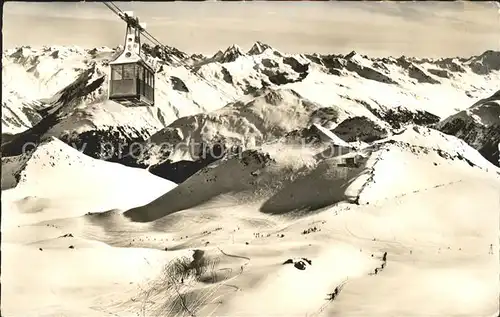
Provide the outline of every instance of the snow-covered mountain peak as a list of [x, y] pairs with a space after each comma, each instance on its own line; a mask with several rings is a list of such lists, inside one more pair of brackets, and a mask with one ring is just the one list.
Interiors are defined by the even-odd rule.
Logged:
[[239, 57], [247, 55], [243, 52], [243, 51], [238, 45], [234, 44], [230, 46], [224, 51], [225, 52], [219, 51], [211, 58], [215, 61], [223, 64], [224, 63], [228, 63], [236, 61]]
[[361, 55], [357, 52], [354, 50], [352, 51], [346, 55], [345, 54], [345, 59], [353, 59], [357, 57], [361, 57]]
[[161, 47], [157, 45], [153, 46], [145, 43], [141, 45], [143, 52], [148, 56], [153, 58], [157, 58], [165, 63], [170, 64], [179, 64], [180, 60], [181, 62], [190, 57], [187, 53], [183, 52], [178, 49], [174, 47], [166, 46]]
[[265, 51], [269, 49], [271, 50], [275, 50], [269, 45], [258, 41], [253, 44], [253, 45], [247, 53], [249, 55], [257, 55], [261, 54]]
[[500, 51], [487, 50], [479, 56], [475, 56], [469, 59], [466, 63], [475, 73], [482, 75], [488, 74], [492, 71], [496, 71], [500, 70]]

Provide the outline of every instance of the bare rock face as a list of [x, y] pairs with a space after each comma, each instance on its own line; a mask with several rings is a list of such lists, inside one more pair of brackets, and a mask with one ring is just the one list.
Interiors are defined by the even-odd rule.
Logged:
[[289, 264], [293, 264], [294, 267], [299, 270], [306, 270], [307, 267], [311, 265], [312, 265], [312, 261], [306, 258], [299, 258], [297, 259], [289, 259], [284, 262], [283, 261], [283, 265]]
[[187, 160], [173, 161], [169, 159], [153, 165], [149, 167], [149, 172], [155, 175], [174, 182], [180, 184], [203, 168], [227, 155], [233, 151], [231, 150], [237, 151], [237, 149], [226, 149], [220, 144], [209, 145], [203, 144], [203, 148], [201, 149], [197, 160], [191, 161]]
[[468, 62], [469, 66], [474, 73], [481, 75], [485, 75], [491, 72], [491, 71], [500, 70], [500, 52], [496, 51], [489, 50], [478, 56], [472, 57]]
[[273, 49], [272, 48], [270, 45], [257, 41], [247, 53], [249, 55], [257, 55], [262, 54], [265, 50], [269, 49]]
[[279, 86], [299, 82], [305, 79], [309, 75], [308, 69], [309, 65], [307, 64], [304, 65], [300, 66], [296, 65], [296, 68], [302, 70], [302, 72], [298, 72], [295, 74], [290, 74], [286, 72], [282, 71], [278, 69], [268, 68], [263, 68], [262, 73], [268, 77], [269, 82], [273, 84]]
[[372, 68], [360, 65], [350, 60], [346, 62], [345, 68], [349, 71], [357, 73], [360, 76], [367, 79], [385, 83], [390, 84], [396, 84], [396, 82], [394, 81], [388, 76]]
[[433, 124], [439, 122], [439, 117], [426, 111], [420, 110], [412, 110], [402, 107], [396, 107], [388, 110], [381, 114], [381, 118], [386, 122], [390, 124], [393, 128], [398, 129], [406, 125], [414, 124], [421, 125], [428, 125]]
[[177, 49], [177, 48], [165, 46], [161, 47], [157, 45], [151, 46], [145, 42], [142, 46], [142, 48], [146, 54], [150, 55], [168, 63], [176, 63], [179, 59], [183, 60], [189, 56], [187, 54]]
[[453, 74], [448, 71], [449, 70], [443, 69], [428, 69], [428, 72], [436, 76], [443, 78], [448, 78], [448, 79], [453, 77]]
[[284, 57], [282, 62], [292, 67], [293, 70], [298, 73], [303, 73], [309, 70], [309, 65], [300, 63], [296, 58], [292, 57]]
[[278, 67], [279, 64], [275, 61], [271, 59], [267, 58], [263, 58], [261, 62], [263, 66], [269, 68], [273, 68]]
[[499, 151], [500, 137], [500, 125], [495, 125], [488, 127], [483, 126], [469, 120], [462, 118], [456, 118], [444, 124], [439, 129], [440, 131], [447, 134], [453, 135], [463, 140], [473, 147], [490, 162], [497, 166], [500, 166], [500, 155]]
[[395, 84], [397, 83], [387, 75], [382, 72], [377, 70], [373, 67], [361, 64], [354, 58], [359, 55], [354, 51], [349, 54], [345, 56], [339, 55], [327, 55], [321, 56], [307, 55], [305, 56], [313, 62], [321, 65], [327, 68], [330, 74], [341, 76], [343, 70], [355, 73], [361, 77], [367, 79], [389, 84]]
[[379, 124], [368, 118], [363, 116], [359, 116], [344, 120], [334, 129], [331, 131], [343, 140], [347, 142], [353, 142], [358, 140], [364, 142], [371, 142], [382, 139], [388, 136], [388, 131], [383, 127]]
[[482, 99], [466, 110], [449, 117], [435, 125], [436, 129], [444, 133], [455, 136], [463, 140], [482, 154], [485, 158], [496, 166], [500, 166], [500, 90], [490, 97]]
[[170, 76], [170, 78], [172, 85], [173, 89], [183, 92], [189, 92], [189, 90], [184, 82], [179, 78], [174, 76]]
[[317, 144], [322, 142], [322, 136], [320, 131], [313, 125], [311, 127], [295, 130], [290, 132], [285, 135], [286, 140], [302, 141], [302, 140], [309, 144]]
[[402, 57], [397, 60], [398, 65], [407, 70], [409, 77], [410, 77], [417, 80], [417, 82], [422, 83], [438, 84], [441, 83], [437, 80], [433, 78], [422, 69], [418, 66], [413, 63]]
[[228, 63], [236, 61], [239, 57], [244, 56], [245, 56], [245, 54], [241, 49], [240, 47], [236, 45], [231, 45], [233, 46], [228, 47], [224, 52], [220, 51], [215, 54], [212, 58], [215, 61], [223, 64], [224, 63]]

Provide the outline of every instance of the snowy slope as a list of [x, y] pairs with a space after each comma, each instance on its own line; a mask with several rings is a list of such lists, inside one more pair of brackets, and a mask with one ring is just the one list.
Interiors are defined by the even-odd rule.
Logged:
[[[220, 162], [214, 163], [203, 168], [167, 194], [148, 205], [127, 211], [126, 215], [139, 221], [150, 221], [184, 209], [190, 209], [227, 195], [241, 201], [268, 199], [261, 209], [264, 213], [279, 214], [299, 210], [314, 210], [343, 201], [365, 204], [392, 198], [412, 192], [443, 185], [442, 181], [443, 177], [450, 182], [459, 181], [462, 174], [477, 168], [480, 174], [500, 175], [500, 170], [489, 162], [475, 150], [461, 140], [432, 129], [412, 126], [397, 134], [359, 149], [338, 139], [332, 132], [330, 140], [324, 141], [327, 147], [318, 147], [308, 143], [298, 146], [291, 143], [282, 142], [266, 144], [255, 150], [248, 150]], [[305, 188], [316, 188], [315, 193], [301, 193]], [[356, 156], [354, 165], [347, 162], [348, 158]], [[422, 173], [420, 171], [434, 169], [435, 173]]]
[[[466, 173], [467, 177], [464, 181], [401, 196], [377, 205], [338, 205], [320, 212], [290, 218], [264, 215], [252, 206], [226, 203], [176, 213], [149, 224], [131, 222], [117, 216], [91, 216], [47, 221], [30, 226], [3, 228], [3, 258], [2, 309], [8, 316], [30, 316], [60, 314], [67, 316], [101, 316], [105, 314], [165, 315], [170, 316], [187, 314], [187, 310], [199, 316], [267, 315], [358, 316], [368, 313], [372, 316], [494, 316], [498, 309], [498, 204], [500, 181]], [[173, 273], [165, 269], [170, 261], [184, 257], [191, 258], [192, 249], [203, 250], [206, 257], [214, 261], [214, 267], [198, 279], [187, 277], [182, 283], [172, 279]], [[301, 270], [284, 261], [304, 257], [312, 263]], [[328, 294], [342, 285], [339, 295], [333, 302], [328, 300]], [[386, 267], [375, 276], [374, 270], [381, 267], [384, 252], [388, 253]], [[178, 305], [180, 296], [185, 299], [185, 306]], [[492, 242], [495, 254], [487, 254]], [[69, 232], [75, 237], [61, 237]]]
[[[40, 115], [33, 118], [28, 114], [37, 112], [36, 110], [43, 109], [48, 100], [59, 91], [76, 80], [81, 71], [88, 67], [91, 58], [86, 58], [78, 48], [72, 47], [46, 47], [36, 50], [26, 46], [4, 52], [2, 60], [2, 130], [6, 133], [18, 133], [30, 127], [41, 119]], [[111, 57], [113, 51], [103, 48], [101, 54], [93, 59], [98, 60], [107, 56]], [[16, 123], [12, 122], [13, 118], [17, 119]]]
[[[173, 147], [167, 157], [175, 161], [180, 159], [195, 160], [198, 149], [202, 144], [212, 145], [221, 144], [228, 148], [232, 147], [255, 148], [265, 143], [274, 141], [291, 131], [307, 127], [319, 120], [324, 119], [322, 113], [322, 107], [305, 99], [293, 90], [264, 90], [261, 95], [246, 102], [239, 102], [231, 104], [219, 110], [178, 119], [166, 128], [155, 134], [150, 139], [153, 153], [157, 153], [165, 143]], [[149, 157], [148, 165], [158, 163], [166, 157]], [[340, 116], [337, 112], [337, 117], [329, 116], [329, 122], [336, 122]], [[189, 151], [191, 143], [194, 147], [194, 153]]]
[[461, 182], [468, 173], [475, 173], [474, 169], [482, 170], [477, 174], [485, 174], [500, 175], [500, 169], [490, 163], [475, 150], [469, 146], [463, 141], [454, 137], [446, 135], [432, 129], [415, 126], [407, 129], [402, 133], [389, 138], [387, 142], [381, 141], [377, 145], [383, 146], [372, 155], [373, 160], [370, 167], [371, 171], [367, 175], [368, 182], [364, 184], [359, 196], [359, 203], [372, 205], [388, 199], [446, 185], [450, 183]]
[[[10, 255], [3, 260], [6, 276], [2, 296], [7, 314], [17, 316], [62, 313], [68, 315], [130, 312], [140, 314], [176, 314], [175, 297], [163, 266], [194, 249], [201, 249], [216, 260], [217, 270], [227, 272], [216, 276], [218, 282], [186, 280], [176, 291], [186, 295], [188, 308], [200, 315], [229, 315], [265, 313], [356, 316], [370, 310], [374, 316], [409, 315], [419, 309], [423, 315], [463, 314], [484, 316], [495, 312], [498, 292], [494, 277], [498, 275], [496, 255], [488, 255], [488, 246], [493, 242], [496, 253], [500, 179], [499, 170], [463, 141], [430, 128], [415, 125], [356, 149], [316, 122], [309, 133], [288, 133], [277, 142], [261, 144], [258, 150], [249, 150], [206, 167], [177, 187], [144, 171], [89, 158], [54, 138], [41, 143], [33, 153], [20, 158], [2, 158], [2, 176], [14, 171], [20, 185], [2, 193], [4, 249]], [[327, 157], [321, 146], [297, 146], [291, 141], [313, 135], [322, 135], [322, 145], [350, 147], [350, 153]], [[282, 264], [286, 259], [303, 257], [312, 262], [302, 271]], [[326, 295], [344, 282], [344, 287], [334, 304], [325, 300]], [[382, 264], [380, 258], [385, 251], [389, 253], [387, 267], [376, 276], [372, 272]], [[412, 285], [411, 293], [396, 291], [401, 284]], [[36, 259], [40, 263], [35, 270], [25, 262]], [[25, 299], [44, 298], [25, 305], [18, 304]], [[393, 303], [394, 297], [407, 303], [403, 308]], [[109, 210], [117, 212], [83, 215], [88, 212]], [[346, 161], [357, 154], [355, 166]], [[225, 299], [220, 305], [210, 304], [218, 299]], [[68, 292], [81, 287], [85, 292]], [[272, 295], [274, 301], [263, 301]], [[79, 269], [82, 261], [87, 269]], [[61, 279], [61, 274], [72, 278]], [[298, 96], [288, 92], [290, 98]]]
[[61, 217], [82, 215], [88, 212], [101, 212], [116, 208], [125, 208], [145, 204], [176, 186], [170, 182], [157, 177], [144, 170], [126, 167], [119, 164], [93, 159], [55, 138], [49, 138], [36, 147], [27, 147], [25, 153], [19, 156], [11, 157], [2, 157], [2, 193], [4, 197], [2, 204], [3, 215], [9, 219], [5, 221], [15, 221], [10, 215], [13, 208], [19, 208], [27, 213], [33, 212], [38, 213], [39, 217], [49, 219], [54, 216], [54, 209], [64, 206], [68, 209], [67, 213], [55, 215]]
[[[307, 130], [315, 124], [322, 125], [334, 125], [341, 120], [348, 117], [348, 113], [335, 106], [323, 107], [304, 98], [295, 91], [288, 89], [268, 89], [259, 91], [258, 95], [246, 101], [232, 103], [219, 110], [178, 119], [167, 127], [154, 134], [143, 148], [143, 152], [136, 155], [138, 163], [142, 166], [149, 166], [151, 171], [157, 175], [177, 182], [181, 182], [201, 168], [221, 157], [227, 152], [241, 152], [248, 149], [257, 149], [263, 144], [275, 142], [293, 132]], [[183, 177], [177, 176], [183, 174]]]

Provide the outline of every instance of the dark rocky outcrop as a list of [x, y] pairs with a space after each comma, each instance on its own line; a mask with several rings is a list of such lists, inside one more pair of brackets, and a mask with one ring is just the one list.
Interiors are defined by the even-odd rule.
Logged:
[[472, 120], [468, 120], [463, 118], [458, 117], [448, 121], [444, 124], [439, 126], [438, 130], [444, 133], [455, 136], [461, 139], [477, 150], [482, 156], [495, 165], [500, 167], [500, 155], [499, 151], [500, 135], [500, 124], [488, 126], [482, 125]]
[[170, 76], [170, 79], [172, 84], [172, 88], [178, 91], [185, 92], [189, 92], [189, 90], [184, 82], [179, 78], [174, 76]]
[[412, 110], [402, 107], [397, 107], [386, 110], [381, 116], [384, 121], [390, 124], [393, 128], [398, 129], [406, 125], [414, 124], [421, 125], [428, 125], [433, 124], [439, 122], [440, 118], [436, 115], [432, 114], [429, 112], [422, 110]]
[[257, 55], [262, 54], [265, 50], [269, 49], [273, 49], [272, 48], [270, 45], [257, 41], [251, 48], [247, 53], [249, 55]]
[[203, 168], [225, 156], [228, 152], [219, 144], [211, 146], [205, 145], [205, 147], [199, 155], [197, 159], [193, 161], [189, 161], [183, 160], [174, 162], [168, 159], [160, 163], [150, 166], [148, 169], [151, 173], [155, 175], [179, 184], [183, 182]]
[[364, 142], [371, 142], [382, 139], [388, 136], [388, 131], [384, 127], [370, 119], [364, 116], [358, 116], [347, 119], [343, 121], [336, 127], [331, 131], [343, 140], [347, 142], [353, 142], [358, 140]]

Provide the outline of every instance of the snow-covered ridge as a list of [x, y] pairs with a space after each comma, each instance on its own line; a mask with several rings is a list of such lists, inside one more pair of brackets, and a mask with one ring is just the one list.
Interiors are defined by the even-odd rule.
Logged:
[[436, 124], [436, 128], [441, 131], [448, 134], [453, 135], [463, 140], [476, 149], [493, 164], [500, 166], [500, 90], [489, 97], [481, 99], [469, 108], [455, 114]]
[[[127, 209], [147, 203], [175, 187], [173, 183], [155, 176], [144, 170], [126, 167], [120, 164], [93, 159], [55, 138], [48, 138], [35, 147], [30, 147], [29, 151], [19, 156], [7, 157], [2, 157], [2, 190], [14, 188], [21, 199], [16, 202], [14, 206], [1, 206], [11, 212], [17, 208], [32, 209], [34, 213], [40, 208], [46, 210], [39, 216], [46, 219], [81, 216], [89, 212], [102, 212], [110, 209], [119, 208]], [[63, 214], [53, 212], [54, 207], [64, 203], [69, 204]], [[22, 216], [18, 219], [7, 217], [7, 222], [24, 221]], [[58, 197], [65, 197], [61, 200], [57, 200]]]
[[[267, 91], [247, 102], [238, 102], [213, 112], [195, 115], [178, 119], [166, 128], [157, 133], [151, 137], [151, 144], [160, 146], [165, 141], [174, 146], [184, 143], [186, 149], [190, 143], [202, 144], [223, 144], [228, 147], [236, 146], [245, 148], [254, 148], [284, 136], [288, 132], [301, 128], [308, 127], [315, 119], [321, 106], [305, 99], [292, 90], [282, 89]], [[173, 153], [171, 154], [188, 160], [194, 159], [187, 153]], [[177, 135], [177, 140], [169, 138], [169, 135]], [[163, 160], [155, 158], [155, 162]]]
[[[498, 169], [463, 141], [435, 130], [414, 125], [406, 128], [398, 134], [385, 138], [359, 149], [338, 139], [335, 135], [326, 144], [340, 147], [347, 151], [325, 154], [322, 148], [310, 144], [298, 147], [290, 143], [265, 144], [258, 149], [249, 150], [202, 168], [196, 173], [173, 190], [147, 205], [127, 211], [125, 215], [134, 221], [145, 222], [152, 221], [178, 211], [188, 209], [229, 193], [242, 203], [246, 200], [265, 200], [260, 211], [267, 214], [283, 214], [296, 211], [310, 211], [344, 201], [360, 204], [374, 204], [412, 192], [426, 190], [443, 185], [441, 177], [432, 175], [446, 175], [446, 179], [458, 182], [463, 175], [455, 172], [473, 173], [475, 168], [483, 173], [500, 173]], [[313, 193], [304, 194], [305, 188], [315, 188]]]
[[[206, 115], [238, 100], [245, 104], [273, 90], [293, 90], [303, 99], [316, 104], [321, 108], [332, 108], [346, 117], [363, 117], [391, 128], [399, 128], [409, 123], [427, 124], [436, 122], [470, 106], [478, 97], [493, 93], [495, 80], [500, 78], [498, 52], [488, 51], [476, 57], [428, 60], [403, 57], [397, 58], [370, 58], [355, 52], [345, 55], [318, 55], [286, 54], [258, 41], [246, 54], [240, 47], [234, 45], [211, 57], [189, 55], [174, 49], [157, 52], [163, 63], [156, 77], [156, 103], [154, 107], [124, 107], [107, 99], [108, 62], [116, 56], [117, 49], [102, 48], [86, 49], [75, 47], [46, 47], [39, 49], [23, 47], [5, 52], [3, 70], [3, 89], [2, 112], [3, 132], [13, 134], [21, 132], [41, 122], [61, 92], [83, 86], [73, 85], [82, 73], [91, 68], [95, 69], [94, 80], [101, 77], [91, 91], [81, 93], [77, 100], [65, 100], [73, 107], [63, 110], [56, 123], [41, 123], [48, 128], [38, 138], [57, 137], [70, 144], [92, 144], [86, 153], [99, 159], [102, 142], [112, 142], [114, 147], [127, 152], [130, 143], [147, 141], [149, 137], [165, 128], [175, 131], [177, 123], [199, 120], [188, 116], [204, 113], [205, 118], [215, 118], [218, 113]], [[228, 128], [228, 122], [208, 122], [192, 140], [198, 142], [212, 138], [204, 131], [215, 131]], [[185, 61], [186, 67], [170, 61], [168, 56]], [[111, 160], [119, 160], [123, 153], [116, 150]], [[331, 129], [340, 122], [321, 122]], [[286, 117], [287, 110], [283, 108], [275, 114]], [[232, 139], [241, 139], [240, 132], [233, 131]], [[294, 126], [292, 130], [305, 127]]]
[[232, 45], [223, 52], [222, 51], [218, 51], [211, 59], [220, 63], [227, 63], [236, 61], [239, 57], [246, 55], [238, 45]]

